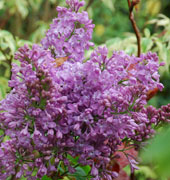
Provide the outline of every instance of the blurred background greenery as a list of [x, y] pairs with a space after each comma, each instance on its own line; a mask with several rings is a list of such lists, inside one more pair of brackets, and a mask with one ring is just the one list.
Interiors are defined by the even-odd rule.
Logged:
[[[0, 0], [0, 99], [3, 99], [10, 90], [8, 86], [8, 81], [11, 76], [11, 63], [14, 62], [14, 54], [17, 49], [26, 43], [30, 44], [35, 43], [40, 43], [40, 40], [44, 37], [45, 33], [53, 19], [57, 16], [56, 5], [65, 6], [65, 0]], [[163, 91], [159, 93], [149, 101], [149, 104], [159, 107], [164, 104], [168, 104], [170, 101], [169, 91], [170, 87], [170, 20], [170, 0], [141, 0], [141, 3], [136, 7], [135, 16], [136, 21], [141, 33], [142, 39], [142, 52], [145, 53], [148, 51], [156, 52], [158, 55], [161, 62], [165, 62], [167, 64], [160, 69], [161, 80], [165, 87]], [[91, 19], [95, 25], [93, 36], [93, 41], [95, 42], [95, 46], [106, 44], [109, 49], [109, 54], [111, 54], [113, 50], [124, 50], [129, 54], [137, 54], [137, 50], [136, 39], [130, 22], [128, 16], [128, 9], [127, 0], [86, 0], [86, 6], [81, 10], [87, 10]], [[141, 170], [137, 174], [139, 180], [152, 179], [160, 180], [161, 179], [153, 169], [152, 166], [148, 166], [141, 166]], [[170, 146], [168, 150], [170, 151]]]

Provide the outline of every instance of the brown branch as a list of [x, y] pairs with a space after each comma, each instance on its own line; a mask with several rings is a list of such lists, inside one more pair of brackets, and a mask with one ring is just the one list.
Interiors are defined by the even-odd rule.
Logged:
[[135, 180], [135, 175], [133, 171], [130, 175], [130, 180]]
[[138, 58], [140, 56], [141, 52], [141, 41], [140, 32], [135, 21], [133, 12], [134, 6], [138, 4], [140, 1], [141, 0], [132, 0], [132, 3], [131, 0], [126, 0], [128, 1], [129, 11], [129, 18], [132, 24], [137, 40], [138, 50]]
[[18, 171], [18, 166], [19, 168], [18, 164], [15, 168], [15, 174], [12, 175], [10, 179], [11, 180], [17, 180], [16, 175]]
[[95, 0], [89, 0], [87, 6], [85, 7], [85, 11], [87, 11], [87, 10], [93, 2]]

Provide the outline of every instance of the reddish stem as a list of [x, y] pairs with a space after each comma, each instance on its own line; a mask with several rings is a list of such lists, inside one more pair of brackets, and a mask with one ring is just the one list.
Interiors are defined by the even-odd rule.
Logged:
[[130, 180], [135, 180], [135, 176], [134, 172], [130, 174]]
[[138, 4], [140, 1], [138, 0], [133, 0], [132, 2], [129, 0], [128, 0], [129, 12], [129, 18], [133, 27], [137, 40], [138, 50], [138, 57], [140, 57], [141, 51], [141, 41], [140, 32], [134, 19], [134, 15], [133, 12], [134, 6]]

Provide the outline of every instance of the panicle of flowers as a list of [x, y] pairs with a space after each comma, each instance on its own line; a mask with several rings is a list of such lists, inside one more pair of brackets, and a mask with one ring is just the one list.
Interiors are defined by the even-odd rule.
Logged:
[[83, 11], [82, 12], [78, 12], [79, 8], [84, 5], [84, 1], [74, 0], [68, 0], [65, 2], [69, 5], [69, 9], [62, 7], [57, 7], [58, 15], [58, 17], [54, 19], [52, 24], [50, 25], [50, 29], [47, 31], [46, 36], [42, 41], [42, 46], [43, 44], [44, 49], [50, 49], [54, 57], [56, 58], [68, 56], [72, 61], [82, 61], [84, 57], [84, 51], [88, 49], [88, 48], [94, 44], [90, 41], [92, 37], [93, 27], [94, 29], [94, 24], [92, 24], [92, 20], [89, 19], [88, 16], [87, 12]]
[[[111, 162], [117, 161], [116, 154], [123, 142], [127, 142], [131, 146], [137, 142], [138, 145], [145, 140], [151, 137], [154, 133], [154, 126], [159, 125], [162, 121], [167, 122], [170, 117], [169, 113], [170, 109], [169, 105], [165, 106], [158, 110], [150, 106], [146, 108], [147, 100], [147, 92], [155, 88], [162, 90], [163, 86], [159, 81], [158, 67], [159, 69], [158, 57], [152, 53], [143, 54], [139, 57], [129, 56], [122, 51], [113, 53], [112, 57], [108, 57], [108, 51], [106, 47], [100, 47], [94, 50], [89, 60], [83, 63], [84, 57], [84, 51], [89, 47], [93, 26], [87, 16], [86, 12], [79, 13], [78, 10], [84, 3], [77, 0], [67, 0], [66, 2], [70, 7], [69, 9], [58, 7], [58, 17], [51, 26], [41, 46], [34, 44], [31, 49], [26, 45], [18, 50], [14, 57], [20, 61], [20, 66], [13, 64], [12, 73], [12, 77], [8, 85], [13, 88], [6, 98], [0, 102], [0, 128], [4, 133], [0, 138], [0, 179], [5, 180], [10, 176], [18, 178], [23, 176], [29, 179], [35, 179], [40, 178], [46, 175], [54, 179], [60, 178], [62, 175], [58, 167], [68, 167], [62, 171], [73, 173], [76, 171], [75, 165], [70, 161], [70, 157], [78, 157], [77, 163], [81, 165], [88, 165], [92, 168], [90, 174], [93, 180], [112, 179], [117, 177], [118, 173], [110, 166]], [[59, 58], [68, 56], [68, 60], [58, 66], [55, 60]], [[133, 168], [136, 167], [136, 161], [131, 157], [127, 157]], [[82, 23], [84, 27], [79, 27]]]

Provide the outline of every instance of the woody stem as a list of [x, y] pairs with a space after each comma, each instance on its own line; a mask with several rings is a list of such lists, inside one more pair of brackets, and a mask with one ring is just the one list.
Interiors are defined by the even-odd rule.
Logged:
[[138, 53], [137, 52], [138, 57], [140, 57], [141, 51], [141, 41], [140, 32], [135, 21], [133, 12], [134, 6], [138, 3], [140, 2], [136, 0], [136, 4], [135, 1], [130, 2], [132, 1], [130, 0], [126, 0], [128, 1], [129, 11], [129, 18], [131, 22], [133, 28], [137, 39]]

